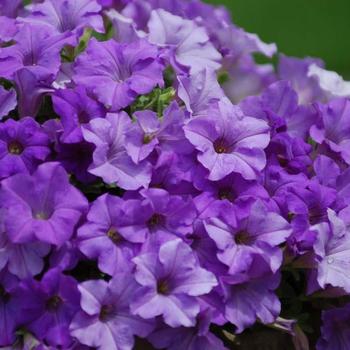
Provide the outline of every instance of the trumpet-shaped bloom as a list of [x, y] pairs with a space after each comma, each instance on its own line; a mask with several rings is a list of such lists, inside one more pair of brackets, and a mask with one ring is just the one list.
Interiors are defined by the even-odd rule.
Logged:
[[78, 57], [73, 78], [75, 82], [84, 86], [93, 92], [96, 96], [98, 100], [113, 111], [117, 111], [129, 105], [135, 100], [138, 95], [147, 94], [155, 87], [163, 84], [162, 67], [158, 57], [158, 50], [156, 46], [150, 44], [145, 40], [140, 40], [132, 43], [124, 44], [112, 40], [101, 42], [91, 39], [87, 49], [83, 54]]
[[217, 283], [215, 276], [210, 272], [200, 267], [197, 262], [189, 246], [185, 243], [178, 239], [165, 242], [158, 251], [151, 251], [134, 258], [137, 269], [135, 275], [136, 281], [142, 286], [139, 290], [131, 306], [133, 313], [139, 315], [144, 318], [149, 319], [162, 315], [165, 322], [172, 327], [184, 326], [187, 327], [195, 325], [195, 319], [200, 310], [199, 303], [196, 297], [201, 295], [208, 294]]
[[198, 159], [209, 172], [208, 179], [217, 181], [234, 172], [242, 175], [244, 179], [251, 180], [257, 178], [260, 171], [265, 167], [266, 161], [264, 150], [267, 146], [269, 142], [269, 127], [265, 121], [246, 116], [244, 116], [241, 110], [226, 100], [221, 100], [217, 105], [207, 111], [207, 116], [199, 117], [192, 120], [185, 126], [185, 134], [187, 138], [196, 148], [199, 152]]
[[37, 240], [57, 245], [61, 245], [72, 236], [76, 225], [81, 217], [87, 211], [87, 201], [80, 191], [69, 184], [68, 176], [64, 169], [57, 163], [44, 163], [32, 175], [26, 174], [17, 174], [2, 181], [2, 186], [0, 192], [1, 206], [5, 211], [5, 228], [10, 240], [15, 243], [23, 243]]
[[109, 184], [115, 183], [122, 188], [128, 190], [135, 190], [141, 187], [148, 187], [150, 181], [151, 173], [149, 165], [144, 162], [136, 164], [132, 161], [131, 157], [127, 154], [125, 144], [125, 135], [131, 126], [131, 120], [125, 112], [121, 112], [118, 114], [107, 114], [106, 118], [98, 118], [91, 120], [87, 127], [83, 127], [83, 135], [85, 140], [96, 145], [93, 155], [93, 161], [88, 171], [93, 175], [102, 177], [104, 181]]

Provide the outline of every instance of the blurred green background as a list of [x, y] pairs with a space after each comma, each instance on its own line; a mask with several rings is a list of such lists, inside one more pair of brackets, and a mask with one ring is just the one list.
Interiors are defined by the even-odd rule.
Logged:
[[266, 42], [275, 42], [281, 52], [291, 56], [303, 57], [310, 56], [322, 58], [326, 63], [327, 69], [335, 70], [350, 80], [350, 0], [225, 0], [206, 0], [207, 2], [220, 5], [226, 5], [230, 10], [235, 23], [250, 32], [256, 33]]

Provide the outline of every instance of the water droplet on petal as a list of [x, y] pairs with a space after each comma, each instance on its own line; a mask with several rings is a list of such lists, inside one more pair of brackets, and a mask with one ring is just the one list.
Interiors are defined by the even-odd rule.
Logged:
[[334, 258], [330, 257], [328, 259], [327, 257], [327, 262], [328, 264], [332, 264], [334, 262]]

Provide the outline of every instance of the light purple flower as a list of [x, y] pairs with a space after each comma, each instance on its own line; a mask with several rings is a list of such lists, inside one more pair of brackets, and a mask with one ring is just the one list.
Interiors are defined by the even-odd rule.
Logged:
[[288, 57], [281, 54], [279, 58], [278, 73], [280, 78], [291, 82], [292, 86], [298, 95], [299, 104], [303, 104], [303, 105], [320, 100], [324, 99], [324, 94], [320, 88], [317, 79], [313, 77], [308, 76], [308, 72], [311, 65], [316, 65], [322, 68], [324, 64], [323, 64], [322, 60], [308, 57], [303, 59], [292, 57]]
[[91, 38], [87, 49], [83, 54], [78, 57], [75, 68], [76, 73], [73, 78], [75, 82], [86, 87], [94, 93], [98, 100], [113, 111], [117, 111], [129, 105], [135, 100], [138, 95], [149, 93], [155, 87], [163, 84], [162, 67], [158, 57], [158, 50], [156, 46], [150, 44], [145, 40], [141, 40], [128, 44], [122, 44], [112, 40], [101, 42]]
[[203, 70], [189, 76], [179, 76], [178, 79], [179, 83], [178, 92], [179, 97], [182, 99], [186, 106], [187, 111], [190, 112], [191, 116], [197, 116], [201, 114], [205, 114], [210, 103], [217, 102], [224, 96], [224, 94], [218, 82], [216, 72], [210, 69], [206, 68]]
[[30, 68], [25, 67], [17, 71], [14, 75], [14, 82], [16, 87], [18, 99], [18, 113], [20, 117], [36, 115], [40, 108], [43, 97], [47, 94], [54, 91], [52, 87], [53, 76], [42, 72], [33, 72]]
[[274, 273], [280, 268], [282, 261], [282, 255], [281, 251], [277, 246], [284, 243], [291, 233], [291, 228], [288, 222], [282, 217], [276, 213], [269, 211], [261, 201], [258, 201], [251, 207], [249, 216], [245, 218], [240, 219], [237, 224], [230, 214], [224, 211], [222, 219], [216, 218], [206, 219], [205, 226], [209, 235], [215, 242], [219, 250], [217, 254], [219, 260], [228, 266], [232, 278], [245, 279], [247, 271], [250, 271], [253, 265], [260, 261], [259, 268], [264, 269], [264, 265]]
[[155, 245], [153, 239], [162, 241], [173, 240], [176, 236], [181, 237], [191, 232], [193, 223], [196, 216], [196, 212], [195, 207], [190, 197], [187, 196], [171, 195], [165, 190], [156, 188], [142, 190], [140, 193], [143, 198], [143, 208], [140, 214], [149, 233], [149, 238], [151, 245]]
[[118, 114], [107, 113], [106, 119], [98, 118], [91, 120], [87, 127], [83, 127], [83, 136], [86, 141], [93, 143], [96, 147], [93, 156], [93, 162], [88, 170], [93, 175], [102, 177], [105, 182], [110, 184], [115, 183], [120, 187], [127, 190], [135, 190], [141, 187], [148, 187], [150, 180], [151, 174], [149, 165], [143, 161], [138, 164], [134, 163], [127, 153], [125, 147], [125, 134], [132, 125], [131, 120], [125, 112], [121, 112]]
[[82, 226], [78, 230], [77, 236], [79, 249], [90, 259], [97, 259], [100, 270], [111, 275], [117, 271], [121, 271], [127, 269], [132, 259], [140, 249], [140, 245], [146, 240], [146, 235], [148, 232], [142, 221], [142, 214], [143, 208], [140, 201], [136, 200], [123, 200], [118, 197], [108, 195], [104, 195], [94, 201], [87, 216], [87, 222]]
[[19, 24], [19, 30], [14, 38], [15, 44], [1, 49], [0, 52], [0, 76], [9, 79], [14, 78], [14, 73], [24, 67], [31, 70], [35, 74], [57, 75], [61, 62], [60, 52], [64, 45], [72, 43], [67, 35], [58, 34], [54, 33], [52, 29], [46, 25], [30, 23]]
[[70, 276], [64, 275], [58, 268], [47, 271], [40, 282], [33, 280], [26, 280], [20, 287], [20, 291], [24, 299], [28, 301], [24, 308], [24, 312], [32, 315], [32, 320], [28, 325], [28, 329], [35, 334], [38, 339], [45, 340], [49, 344], [53, 346], [62, 346], [66, 348], [73, 342], [69, 332], [69, 326], [74, 316], [79, 309], [80, 294], [78, 290], [78, 286], [76, 280]]
[[78, 0], [74, 1], [68, 0], [45, 0], [43, 3], [34, 4], [31, 8], [31, 15], [27, 18], [34, 22], [40, 22], [48, 25], [54, 28], [59, 33], [64, 33], [66, 32], [73, 33], [78, 37], [83, 33], [83, 29], [87, 27], [95, 30], [98, 32], [104, 32], [104, 27], [102, 18], [100, 14], [101, 6], [94, 0]]
[[44, 161], [50, 153], [49, 144], [49, 139], [45, 132], [41, 128], [39, 124], [38, 125], [33, 118], [27, 117], [19, 121], [14, 121], [13, 119], [9, 119], [5, 122], [0, 124], [0, 178], [4, 178], [19, 173], [32, 173], [40, 163]]
[[23, 279], [34, 276], [40, 273], [44, 266], [43, 257], [47, 255], [50, 250], [50, 246], [44, 243], [38, 242], [19, 244], [13, 243], [9, 240], [4, 226], [5, 210], [1, 208], [0, 215], [0, 271], [6, 269], [11, 273], [19, 278]]
[[90, 97], [85, 88], [79, 86], [72, 89], [66, 89], [58, 90], [52, 97], [53, 104], [55, 111], [60, 117], [63, 128], [63, 133], [60, 138], [64, 143], [76, 143], [82, 141], [83, 137], [81, 129], [81, 126], [88, 123], [92, 119], [105, 116], [105, 112], [103, 106], [94, 99]]
[[24, 243], [33, 241], [37, 239], [41, 241], [57, 245], [61, 245], [72, 236], [76, 225], [80, 218], [87, 208], [87, 200], [76, 188], [69, 184], [68, 175], [58, 163], [46, 163], [39, 166], [33, 175], [23, 174], [18, 174], [1, 181], [2, 186], [0, 191], [1, 207], [6, 210], [5, 217], [5, 228], [9, 238], [14, 243]]
[[137, 164], [148, 157], [156, 147], [161, 149], [164, 151], [172, 151], [176, 150], [177, 153], [190, 153], [193, 149], [186, 139], [183, 131], [184, 119], [184, 114], [176, 102], [173, 102], [164, 112], [161, 118], [154, 112], [146, 110], [134, 112], [135, 122], [127, 132], [125, 136], [125, 147], [127, 152], [132, 159]]
[[135, 274], [136, 281], [142, 286], [138, 291], [131, 305], [132, 312], [144, 318], [149, 319], [162, 315], [165, 322], [172, 327], [177, 327], [182, 326], [189, 327], [195, 325], [195, 319], [200, 310], [199, 303], [196, 297], [201, 295], [208, 294], [217, 283], [215, 276], [210, 272], [200, 267], [196, 259], [189, 246], [178, 238], [165, 243], [160, 247], [159, 252], [155, 251], [151, 251], [138, 256], [133, 260], [137, 266]]
[[132, 315], [129, 309], [130, 304], [138, 287], [130, 272], [126, 273], [117, 273], [109, 283], [102, 280], [87, 281], [80, 284], [79, 289], [81, 293], [81, 306], [82, 310], [76, 316], [71, 324], [70, 329], [72, 336], [76, 338], [83, 344], [97, 348], [99, 350], [129, 350], [133, 349], [134, 341], [134, 335], [145, 337], [154, 329], [154, 321], [141, 319], [140, 317]]
[[238, 107], [225, 100], [221, 100], [217, 105], [207, 111], [207, 116], [195, 118], [188, 123], [185, 127], [185, 134], [187, 138], [196, 148], [199, 152], [198, 159], [209, 171], [208, 179], [217, 181], [234, 172], [241, 174], [245, 179], [250, 180], [257, 178], [258, 174], [265, 166], [266, 161], [265, 157], [264, 148], [269, 144], [269, 127], [265, 121], [245, 116]]
[[281, 310], [281, 305], [279, 300], [274, 291], [278, 286], [280, 282], [280, 276], [276, 274], [274, 275], [268, 275], [258, 278], [252, 279], [245, 283], [241, 284], [231, 284], [232, 277], [222, 277], [222, 281], [226, 283], [225, 290], [225, 297], [226, 301], [225, 308], [225, 315], [226, 319], [237, 327], [237, 332], [240, 333], [245, 329], [253, 325], [257, 319], [264, 324], [269, 324], [274, 322]]
[[149, 32], [149, 38], [150, 42], [154, 43], [165, 49], [165, 55], [173, 66], [181, 72], [185, 72], [189, 70], [192, 74], [202, 70], [205, 68], [218, 69], [220, 66], [221, 55], [214, 47], [210, 41], [205, 29], [199, 26], [193, 21], [182, 18], [166, 11], [162, 9], [153, 10], [148, 24]]

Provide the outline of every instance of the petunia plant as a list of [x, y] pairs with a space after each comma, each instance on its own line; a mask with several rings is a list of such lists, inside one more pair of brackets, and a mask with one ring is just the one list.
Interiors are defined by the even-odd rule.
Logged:
[[[289, 57], [279, 53], [275, 44], [268, 44], [234, 24], [225, 8], [212, 6], [197, 0], [0, 0], [0, 349], [33, 350], [203, 350], [246, 349], [349, 350], [350, 343], [350, 84], [336, 73], [328, 71], [320, 59]], [[255, 55], [266, 56], [262, 65]]]

